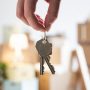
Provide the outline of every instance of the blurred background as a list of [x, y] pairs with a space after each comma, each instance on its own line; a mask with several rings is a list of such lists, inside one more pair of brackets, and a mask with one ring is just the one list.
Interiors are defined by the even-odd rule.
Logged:
[[[54, 66], [56, 71], [55, 75], [52, 75], [46, 63], [44, 66], [45, 66], [45, 71], [44, 75], [40, 76], [40, 58], [35, 47], [36, 41], [40, 40], [43, 36], [44, 34], [41, 32], [35, 30], [31, 27], [26, 25], [16, 17], [16, 8], [17, 0], [1, 0], [0, 5], [0, 90], [90, 90], [90, 61], [90, 32], [90, 0], [61, 0], [60, 8], [58, 17], [56, 21], [53, 24], [49, 32], [46, 33], [47, 35], [48, 40], [53, 44], [53, 48], [51, 57], [50, 61]], [[37, 8], [36, 13], [38, 14], [44, 19], [48, 8], [48, 4], [43, 0], [38, 0]]]

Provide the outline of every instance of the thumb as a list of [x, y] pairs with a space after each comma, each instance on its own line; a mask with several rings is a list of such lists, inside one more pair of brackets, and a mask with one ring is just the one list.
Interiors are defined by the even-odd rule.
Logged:
[[49, 6], [47, 14], [45, 20], [45, 26], [48, 30], [52, 24], [56, 19], [57, 18], [59, 9], [60, 3], [61, 0], [49, 0]]

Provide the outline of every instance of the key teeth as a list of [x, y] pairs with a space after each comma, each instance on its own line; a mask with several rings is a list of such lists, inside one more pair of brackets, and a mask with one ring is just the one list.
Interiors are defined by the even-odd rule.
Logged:
[[54, 74], [55, 74], [55, 70], [54, 72], [51, 73]]
[[[55, 74], [55, 70], [53, 66], [52, 64], [51, 66], [50, 59], [50, 55], [49, 57], [48, 55], [46, 60], [50, 66], [51, 70], [51, 73], [54, 74]], [[48, 60], [47, 61], [47, 59], [48, 59]]]
[[51, 67], [53, 70], [52, 74], [55, 74], [55, 70], [52, 64]]

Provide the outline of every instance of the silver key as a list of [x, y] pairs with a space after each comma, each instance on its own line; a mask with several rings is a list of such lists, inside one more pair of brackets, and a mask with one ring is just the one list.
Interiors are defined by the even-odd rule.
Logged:
[[36, 48], [41, 58], [40, 63], [40, 74], [43, 75], [44, 69], [44, 62], [45, 60], [47, 64], [53, 75], [54, 73], [55, 75], [55, 71], [53, 66], [51, 65], [50, 60], [50, 56], [48, 56], [52, 54], [52, 44], [47, 41], [46, 36], [45, 38], [38, 41], [37, 40], [36, 47]]

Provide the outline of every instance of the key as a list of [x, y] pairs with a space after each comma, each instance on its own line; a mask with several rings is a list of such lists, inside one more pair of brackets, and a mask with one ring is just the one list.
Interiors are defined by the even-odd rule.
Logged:
[[40, 75], [43, 75], [44, 71], [44, 61], [43, 57], [41, 57], [40, 64]]
[[50, 60], [50, 56], [48, 56], [52, 54], [52, 44], [47, 41], [48, 40], [44, 38], [44, 39], [39, 40], [36, 44], [36, 48], [39, 54], [42, 59], [40, 61], [40, 74], [43, 75], [44, 69], [44, 65], [43, 67], [44, 63], [42, 62], [46, 61], [47, 64], [53, 75], [54, 73], [55, 75], [55, 71], [53, 66], [51, 65]]
[[[41, 58], [40, 63], [40, 75], [43, 75], [44, 71], [44, 60], [45, 62], [44, 57], [46, 57], [47, 55], [51, 55], [52, 53], [52, 44], [48, 43], [48, 41], [44, 39], [40, 39], [42, 40], [37, 41], [36, 46], [36, 48]], [[47, 49], [47, 47], [48, 47], [48, 48]]]
[[42, 39], [40, 40], [36, 43], [36, 48], [41, 57], [45, 57], [52, 54], [52, 44], [47, 41], [48, 40]]
[[50, 58], [46, 57], [45, 60], [49, 68], [53, 75], [54, 73], [55, 75], [55, 71], [53, 65], [51, 65], [50, 61], [49, 63]]

